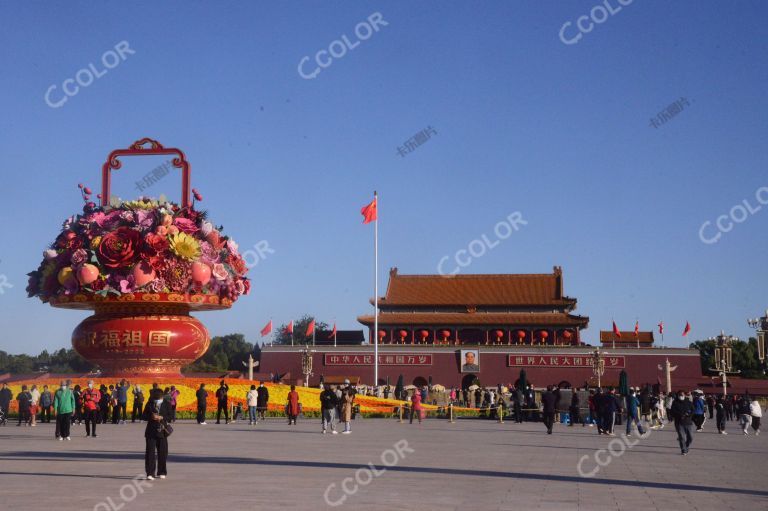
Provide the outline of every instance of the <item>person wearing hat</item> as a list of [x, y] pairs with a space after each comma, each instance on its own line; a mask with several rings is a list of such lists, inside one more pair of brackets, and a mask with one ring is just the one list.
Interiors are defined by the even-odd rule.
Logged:
[[70, 389], [67, 381], [61, 381], [60, 388], [55, 392], [54, 399], [54, 411], [56, 415], [56, 435], [59, 441], [66, 439], [67, 441], [71, 440], [70, 435], [71, 418], [75, 408], [75, 399], [72, 390]]
[[169, 432], [168, 422], [172, 419], [172, 410], [169, 400], [164, 399], [163, 391], [159, 389], [152, 389], [143, 413], [143, 418], [147, 423], [145, 431], [146, 448], [145, 453], [145, 467], [148, 481], [156, 478], [165, 479], [167, 475], [168, 438]]

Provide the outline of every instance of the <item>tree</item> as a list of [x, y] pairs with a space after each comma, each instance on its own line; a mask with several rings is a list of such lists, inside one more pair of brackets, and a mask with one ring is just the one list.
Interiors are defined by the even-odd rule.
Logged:
[[242, 370], [242, 362], [247, 360], [249, 355], [253, 355], [255, 353], [253, 344], [246, 341], [244, 335], [239, 333], [217, 336], [212, 338], [210, 347], [204, 356], [194, 363], [185, 368], [183, 372], [223, 372], [231, 370]]
[[[744, 378], [766, 378], [757, 358], [757, 342], [756, 338], [752, 337], [747, 341], [737, 341], [731, 344], [732, 352], [732, 362], [734, 371], [741, 371], [740, 376]], [[701, 365], [703, 374], [708, 375], [715, 374], [711, 369], [715, 367], [715, 354], [716, 341], [707, 340], [693, 342], [688, 347], [698, 350], [700, 354]]]
[[[314, 317], [306, 314], [294, 322], [293, 343], [298, 345], [305, 344], [311, 344], [312, 340], [311, 337], [304, 337], [310, 322], [315, 319]], [[274, 344], [291, 345], [292, 341], [291, 334], [286, 331], [288, 325], [283, 323], [277, 330], [275, 337]], [[320, 321], [316, 321], [315, 328], [316, 331], [323, 331], [328, 330], [328, 324]]]

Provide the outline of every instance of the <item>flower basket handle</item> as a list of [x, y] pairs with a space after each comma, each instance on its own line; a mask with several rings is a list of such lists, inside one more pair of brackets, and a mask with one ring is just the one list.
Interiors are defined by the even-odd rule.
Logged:
[[101, 207], [109, 206], [111, 194], [111, 171], [120, 169], [122, 164], [118, 157], [123, 156], [146, 155], [175, 155], [171, 162], [173, 166], [182, 170], [182, 187], [181, 204], [182, 208], [190, 207], [191, 170], [183, 152], [176, 148], [165, 148], [158, 141], [148, 138], [144, 138], [133, 143], [129, 148], [113, 150], [109, 155], [107, 160], [102, 167], [102, 178]]

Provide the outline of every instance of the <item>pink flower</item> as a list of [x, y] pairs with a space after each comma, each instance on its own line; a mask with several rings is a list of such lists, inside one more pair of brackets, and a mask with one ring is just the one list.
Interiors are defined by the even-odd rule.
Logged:
[[199, 230], [197, 226], [196, 226], [194, 222], [186, 218], [181, 217], [177, 217], [174, 221], [174, 226], [176, 226], [179, 230], [188, 234], [193, 234]]
[[171, 225], [167, 227], [167, 230], [169, 235], [173, 236], [179, 233], [179, 228], [174, 225]]
[[136, 223], [140, 226], [142, 230], [151, 229], [154, 222], [154, 212], [146, 210], [138, 210], [136, 213]]
[[226, 241], [226, 245], [231, 254], [236, 255], [238, 254], [238, 245], [235, 241], [230, 238]]
[[212, 223], [207, 221], [203, 221], [201, 225], [201, 230], [203, 237], [207, 237], [210, 232], [213, 231], [214, 228]]
[[173, 222], [173, 218], [171, 215], [166, 214], [162, 216], [161, 223], [161, 224], [166, 227], [170, 226]]
[[212, 266], [214, 264], [220, 262], [220, 257], [219, 253], [211, 244], [206, 241], [200, 242], [201, 252], [201, 260], [207, 264]]
[[213, 269], [212, 273], [217, 280], [225, 281], [229, 276], [227, 271], [223, 264], [219, 263], [213, 264]]
[[58, 255], [57, 251], [52, 249], [48, 249], [43, 252], [44, 258], [46, 260], [50, 260], [55, 259]]
[[243, 282], [243, 281], [238, 279], [236, 282], [235, 282], [238, 294], [241, 295], [245, 293], [245, 286]]
[[168, 230], [166, 226], [162, 225], [160, 225], [156, 228], [155, 233], [161, 236], [165, 236], [168, 234]]

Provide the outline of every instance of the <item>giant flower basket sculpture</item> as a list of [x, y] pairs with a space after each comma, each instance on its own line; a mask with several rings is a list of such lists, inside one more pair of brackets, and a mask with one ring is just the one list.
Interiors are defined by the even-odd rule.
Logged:
[[[249, 293], [250, 283], [246, 276], [247, 268], [235, 242], [208, 220], [206, 212], [194, 208], [203, 199], [191, 185], [190, 166], [180, 149], [166, 148], [152, 139], [143, 139], [124, 149], [112, 151], [102, 169], [102, 188], [99, 206], [91, 200], [91, 189], [78, 184], [85, 204], [82, 213], [66, 219], [58, 236], [46, 251], [38, 269], [29, 274], [28, 295], [60, 308], [85, 309], [96, 311], [76, 327], [72, 336], [73, 347], [86, 359], [99, 365], [105, 376], [141, 376], [178, 377], [182, 367], [201, 357], [209, 348], [210, 338], [205, 326], [189, 312], [228, 309], [241, 295]], [[120, 157], [134, 155], [172, 155], [171, 166], [180, 170], [182, 177], [181, 204], [142, 197], [133, 201], [122, 202], [110, 199], [111, 171], [121, 169]]]

